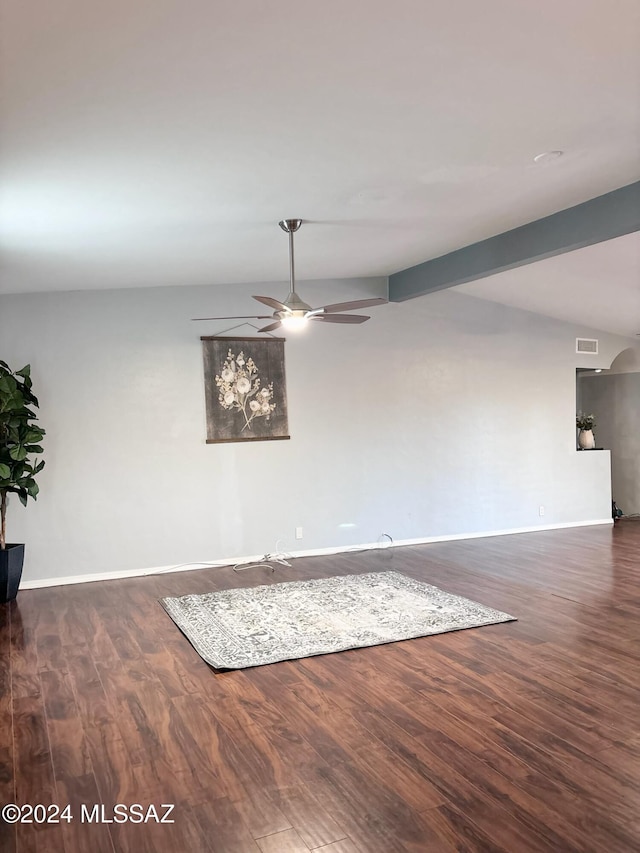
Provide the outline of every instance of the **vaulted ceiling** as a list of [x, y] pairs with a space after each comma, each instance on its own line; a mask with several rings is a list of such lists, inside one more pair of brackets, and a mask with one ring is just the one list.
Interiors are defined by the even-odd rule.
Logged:
[[[287, 246], [276, 222], [283, 217], [302, 217], [307, 223], [296, 239], [299, 279], [387, 275], [579, 203], [638, 180], [640, 131], [640, 7], [636, 0], [570, 0], [545, 6], [497, 0], [433, 0], [291, 2], [287, 0], [118, 0], [95, 4], [80, 0], [2, 0], [0, 293], [34, 291], [282, 280], [287, 278]], [[602, 253], [594, 277], [593, 247], [543, 262], [576, 280], [587, 294], [602, 287]], [[610, 240], [616, 279], [632, 290], [638, 271], [638, 242], [629, 236], [622, 250]], [[469, 292], [495, 300], [501, 275], [513, 289], [532, 288], [530, 268], [508, 272], [464, 287]], [[558, 149], [564, 156], [535, 164], [534, 156]]]

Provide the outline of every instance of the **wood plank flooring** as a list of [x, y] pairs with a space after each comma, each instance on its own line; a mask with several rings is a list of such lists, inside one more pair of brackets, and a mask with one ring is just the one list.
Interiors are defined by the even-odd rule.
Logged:
[[[589, 527], [295, 560], [291, 569], [213, 569], [20, 592], [17, 602], [0, 607], [0, 803], [70, 805], [71, 822], [9, 825], [0, 820], [1, 853], [308, 853], [445, 853], [629, 853], [640, 849], [640, 521], [622, 520], [613, 527]], [[520, 621], [217, 675], [199, 657], [158, 604], [159, 597], [289, 580], [393, 569], [516, 615]], [[108, 822], [117, 803], [175, 807], [168, 823]], [[105, 822], [87, 822], [94, 804], [103, 805]]]

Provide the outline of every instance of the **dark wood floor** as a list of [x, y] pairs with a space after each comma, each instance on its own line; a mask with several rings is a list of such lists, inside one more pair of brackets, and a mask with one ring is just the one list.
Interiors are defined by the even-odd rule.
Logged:
[[[0, 607], [0, 802], [71, 805], [72, 822], [49, 826], [0, 824], [0, 850], [74, 853], [215, 851], [219, 853], [422, 853], [426, 851], [527, 851], [630, 853], [640, 848], [640, 522], [625, 519], [613, 527], [594, 527], [296, 560], [291, 569], [234, 571], [219, 569], [20, 592], [17, 603]], [[218, 675], [205, 665], [157, 603], [159, 597], [300, 578], [394, 569], [519, 616], [516, 622]], [[108, 819], [115, 803], [175, 804], [175, 824], [91, 824], [81, 822], [81, 804], [104, 803]]]

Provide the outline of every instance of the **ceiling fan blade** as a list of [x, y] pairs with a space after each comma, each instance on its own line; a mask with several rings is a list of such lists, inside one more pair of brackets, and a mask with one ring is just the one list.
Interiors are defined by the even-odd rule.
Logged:
[[277, 321], [269, 325], [258, 330], [260, 332], [270, 332], [280, 327], [282, 324], [280, 320]]
[[288, 311], [287, 307], [282, 303], [273, 298], [266, 296], [255, 296], [254, 294], [253, 298], [262, 303], [278, 311]]
[[358, 324], [362, 323], [369, 319], [369, 316], [360, 315], [338, 314], [327, 314], [329, 315], [318, 314], [309, 317], [309, 320], [320, 321], [324, 323]]
[[272, 319], [270, 315], [264, 316], [251, 315], [249, 316], [228, 316], [218, 317], [196, 318], [192, 318], [192, 321], [215, 320], [242, 319]]
[[333, 304], [331, 305], [323, 306], [325, 313], [332, 313], [370, 307], [382, 304], [386, 304], [388, 300], [381, 298], [371, 298], [369, 299], [357, 300], [353, 301]]

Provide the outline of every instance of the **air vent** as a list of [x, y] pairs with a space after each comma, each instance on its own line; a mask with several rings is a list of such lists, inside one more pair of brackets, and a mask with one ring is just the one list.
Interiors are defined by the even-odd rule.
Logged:
[[598, 354], [598, 340], [596, 339], [576, 338], [576, 353], [587, 354]]

